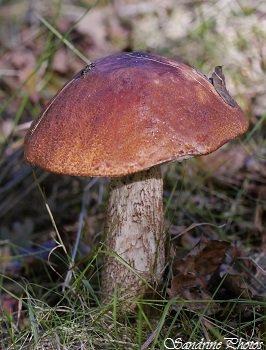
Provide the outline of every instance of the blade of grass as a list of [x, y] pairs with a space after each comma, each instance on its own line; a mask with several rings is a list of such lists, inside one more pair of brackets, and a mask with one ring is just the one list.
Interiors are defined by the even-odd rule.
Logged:
[[68, 257], [68, 254], [65, 246], [63, 242], [60, 234], [58, 230], [54, 219], [52, 213], [46, 200], [46, 198], [45, 194], [42, 190], [39, 183], [34, 170], [33, 166], [31, 165], [32, 170], [35, 181], [40, 192], [44, 202], [49, 215], [52, 223], [53, 228], [54, 227], [56, 234], [57, 237], [60, 244], [63, 249], [65, 254], [66, 254], [66, 257]]
[[82, 281], [84, 285], [89, 292], [92, 296], [97, 305], [100, 306], [100, 302], [95, 292], [94, 291], [93, 287], [91, 285], [88, 280], [84, 279], [82, 279]]
[[55, 35], [72, 51], [86, 63], [87, 65], [91, 63], [80, 51], [76, 49], [74, 45], [71, 43], [60, 33], [42, 17], [38, 15], [37, 16], [44, 25]]
[[37, 344], [39, 340], [39, 338], [37, 324], [34, 313], [32, 305], [30, 296], [28, 294], [27, 301], [28, 308], [29, 314], [29, 319], [33, 336], [34, 338], [35, 344]]
[[244, 144], [247, 144], [250, 140], [256, 131], [260, 129], [262, 126], [266, 118], [266, 113], [262, 115], [257, 124], [255, 124], [252, 130], [248, 132], [248, 133], [244, 141]]

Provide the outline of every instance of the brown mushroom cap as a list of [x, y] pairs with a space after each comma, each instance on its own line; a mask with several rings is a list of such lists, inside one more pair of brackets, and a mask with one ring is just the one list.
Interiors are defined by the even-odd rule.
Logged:
[[244, 133], [248, 127], [247, 119], [237, 103], [233, 108], [222, 99], [212, 84], [194, 69], [182, 63], [163, 57], [146, 53], [119, 53], [99, 60], [79, 73], [59, 91], [32, 125], [25, 138], [25, 159], [51, 172], [88, 176], [121, 176], [141, 171], [161, 163], [211, 153], [230, 140]]

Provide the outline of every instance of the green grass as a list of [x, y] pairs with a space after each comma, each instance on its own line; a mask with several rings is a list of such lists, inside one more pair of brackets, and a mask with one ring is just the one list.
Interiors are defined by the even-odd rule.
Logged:
[[[266, 217], [265, 177], [266, 169], [266, 112], [261, 96], [264, 92], [266, 59], [262, 48], [266, 37], [264, 27], [260, 25], [263, 1], [241, 3], [236, 1], [200, 2], [178, 6], [174, 0], [164, 12], [159, 13], [152, 4], [150, 10], [142, 12], [141, 6], [136, 6], [136, 15], [128, 14], [132, 9], [127, 2], [109, 15], [110, 2], [55, 1], [43, 6], [36, 2], [35, 8], [40, 20], [26, 22], [25, 16], [30, 14], [27, 1], [0, 2], [0, 98], [0, 142], [1, 148], [0, 181], [1, 185], [0, 216], [0, 297], [9, 295], [15, 304], [15, 312], [9, 312], [1, 306], [0, 349], [164, 349], [164, 340], [182, 338], [184, 342], [200, 342], [202, 338], [218, 342], [228, 337], [265, 342], [265, 264], [264, 257]], [[117, 294], [106, 306], [100, 303], [101, 295], [99, 279], [103, 250], [101, 245], [103, 241], [104, 214], [108, 196], [108, 181], [102, 179], [92, 184], [89, 190], [83, 190], [92, 180], [48, 174], [35, 167], [35, 176], [23, 159], [23, 139], [25, 132], [19, 128], [38, 116], [43, 106], [76, 71], [102, 55], [119, 50], [147, 50], [183, 60], [208, 75], [217, 64], [223, 64], [229, 89], [243, 108], [250, 121], [250, 130], [246, 135], [209, 157], [207, 162], [200, 158], [163, 166], [166, 227], [171, 238], [169, 267], [174, 259], [182, 258], [190, 251], [201, 235], [231, 243], [243, 261], [242, 271], [236, 258], [233, 265], [253, 286], [258, 284], [257, 294], [247, 285], [236, 295], [232, 295], [226, 281], [226, 275], [215, 281], [211, 290], [212, 296], [209, 300], [169, 299], [167, 293], [172, 277], [171, 268], [165, 275], [164, 285], [159, 291], [163, 298], [152, 297], [136, 300], [136, 310], [126, 314], [123, 306], [126, 301], [118, 299]], [[83, 17], [90, 12], [90, 7], [103, 17], [106, 10], [108, 14], [97, 24], [109, 35], [99, 44], [88, 29], [84, 34], [78, 26]], [[48, 258], [35, 260], [32, 254], [21, 253], [20, 248], [39, 247], [51, 240], [53, 247]], [[14, 64], [26, 49], [35, 59], [21, 80], [14, 75], [24, 70], [23, 65]], [[68, 59], [64, 74], [55, 69], [56, 56], [61, 49]], [[215, 303], [219, 306], [219, 313], [212, 312]], [[195, 310], [193, 305], [196, 301], [203, 306]], [[181, 27], [177, 27], [176, 16], [180, 19]], [[27, 35], [33, 39], [27, 41]]]

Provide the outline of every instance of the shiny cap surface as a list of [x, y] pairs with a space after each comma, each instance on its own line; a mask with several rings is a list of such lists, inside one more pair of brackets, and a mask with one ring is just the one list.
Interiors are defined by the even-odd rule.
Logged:
[[236, 104], [232, 107], [222, 99], [210, 81], [193, 68], [168, 58], [146, 53], [136, 52], [134, 53], [120, 53], [103, 58], [88, 66], [80, 72], [62, 88], [33, 123], [25, 138], [25, 159], [51, 172], [85, 176], [121, 176], [141, 171], [161, 163], [211, 153], [227, 142], [244, 133], [248, 127], [248, 121], [240, 107]]

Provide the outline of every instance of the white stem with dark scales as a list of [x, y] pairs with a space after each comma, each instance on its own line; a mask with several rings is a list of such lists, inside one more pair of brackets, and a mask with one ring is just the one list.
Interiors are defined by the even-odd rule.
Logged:
[[118, 178], [112, 178], [110, 185], [110, 196], [107, 211], [107, 215], [105, 232], [106, 236], [106, 250], [110, 252], [114, 252], [130, 265], [137, 273], [132, 272], [128, 267], [112, 255], [107, 254], [104, 256], [102, 272], [102, 284], [103, 300], [109, 300], [114, 294], [115, 289], [119, 297], [130, 297], [135, 296], [140, 297], [144, 294], [146, 289], [138, 274], [149, 283], [160, 282], [165, 262], [165, 237], [163, 207], [163, 182], [161, 174], [160, 166], [155, 166], [147, 170], [134, 174]]

